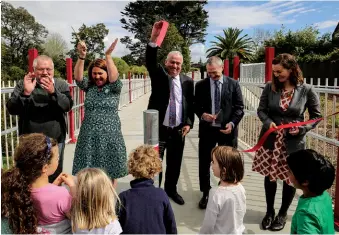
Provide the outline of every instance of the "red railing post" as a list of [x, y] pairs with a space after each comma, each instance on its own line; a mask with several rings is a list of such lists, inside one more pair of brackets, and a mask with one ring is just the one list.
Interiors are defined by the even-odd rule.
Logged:
[[225, 76], [229, 76], [229, 60], [227, 57], [224, 61], [224, 74]]
[[272, 79], [272, 62], [274, 58], [275, 50], [275, 48], [273, 47], [266, 47], [265, 50], [265, 83], [266, 83]]
[[79, 96], [80, 100], [80, 104], [82, 104], [82, 106], [80, 106], [80, 116], [81, 120], [80, 120], [82, 124], [84, 117], [84, 91], [82, 90], [80, 90], [80, 98]]
[[28, 70], [29, 72], [33, 72], [33, 63], [34, 59], [38, 56], [38, 52], [37, 49], [33, 48], [31, 49], [29, 49], [28, 54], [29, 58], [29, 62], [28, 66], [29, 64]]
[[192, 71], [192, 80], [194, 80], [194, 71]]
[[129, 87], [129, 103], [132, 103], [132, 93], [131, 78], [131, 72], [128, 72]]
[[240, 61], [239, 56], [235, 56], [233, 60], [233, 78], [236, 80], [240, 79], [239, 78]]
[[[336, 167], [336, 179], [335, 183], [336, 187], [335, 186], [335, 191], [334, 214], [334, 221], [336, 230], [338, 230], [339, 228], [339, 167]], [[339, 146], [338, 148], [337, 161], [338, 163], [339, 159]], [[338, 130], [337, 138], [339, 141], [339, 128]]]
[[[73, 77], [72, 74], [72, 59], [70, 58], [66, 58], [66, 66], [67, 80], [70, 86], [70, 94], [73, 99], [74, 96]], [[75, 135], [75, 131], [74, 114], [73, 110], [72, 108], [69, 112], [69, 116], [70, 132], [70, 143], [75, 143], [76, 141]]]

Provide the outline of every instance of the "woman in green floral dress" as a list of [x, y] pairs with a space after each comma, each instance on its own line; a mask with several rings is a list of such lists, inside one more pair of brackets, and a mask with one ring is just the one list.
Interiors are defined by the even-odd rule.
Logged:
[[78, 49], [79, 57], [74, 69], [74, 76], [78, 87], [86, 92], [85, 105], [85, 116], [79, 134], [75, 152], [75, 156], [73, 166], [73, 176], [83, 168], [92, 167], [103, 168], [112, 179], [117, 179], [127, 175], [127, 159], [126, 148], [121, 129], [121, 125], [118, 113], [118, 108], [122, 84], [121, 80], [118, 77], [118, 72], [111, 57], [111, 54], [117, 42], [117, 38], [106, 52], [106, 60], [100, 59], [94, 60], [90, 65], [88, 71], [88, 78], [83, 78], [84, 64], [87, 48], [83, 41], [79, 42], [77, 49]]

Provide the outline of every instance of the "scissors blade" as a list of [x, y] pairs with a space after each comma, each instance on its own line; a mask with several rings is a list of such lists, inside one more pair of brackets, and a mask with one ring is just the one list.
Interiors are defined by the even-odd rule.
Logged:
[[79, 41], [81, 41], [80, 37], [78, 35], [72, 26], [71, 27], [76, 36]]

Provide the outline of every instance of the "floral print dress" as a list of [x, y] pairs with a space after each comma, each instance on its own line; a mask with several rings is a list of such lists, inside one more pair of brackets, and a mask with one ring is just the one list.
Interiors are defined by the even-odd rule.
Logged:
[[126, 148], [121, 129], [120, 119], [118, 115], [118, 108], [121, 90], [123, 85], [120, 79], [119, 79], [113, 83], [108, 83], [103, 86], [101, 90], [96, 86], [88, 86], [88, 78], [84, 78], [81, 82], [76, 82], [79, 88], [86, 92], [85, 106], [85, 115], [80, 130], [75, 151], [75, 154], [72, 174], [74, 175], [82, 169], [90, 167], [94, 167], [103, 169], [113, 179], [121, 178], [127, 175], [127, 157]]

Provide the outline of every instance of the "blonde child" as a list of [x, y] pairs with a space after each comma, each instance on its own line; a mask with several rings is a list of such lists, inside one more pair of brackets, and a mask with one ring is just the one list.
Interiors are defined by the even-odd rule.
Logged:
[[116, 215], [115, 210], [116, 201], [118, 197], [111, 180], [103, 170], [96, 168], [85, 168], [77, 173], [76, 197], [74, 199], [72, 203], [71, 216], [73, 233], [80, 234], [120, 234], [122, 231], [121, 227]]
[[65, 187], [58, 187], [62, 182], [66, 183], [73, 192], [74, 190], [74, 182], [71, 176], [63, 173], [56, 180], [53, 184], [49, 184], [48, 177], [57, 170], [59, 157], [57, 141], [42, 134], [35, 133], [21, 136], [19, 144], [16, 149], [14, 158], [15, 162], [15, 166], [2, 174], [1, 183], [1, 208], [2, 220], [7, 220], [10, 230], [15, 234], [29, 234], [42, 232], [51, 233], [67, 233], [71, 232], [71, 225], [67, 216], [71, 207], [72, 196]]
[[212, 188], [209, 193], [209, 198], [204, 220], [199, 234], [242, 234], [245, 228], [243, 223], [243, 219], [246, 211], [246, 203], [245, 190], [240, 182], [243, 178], [244, 174], [244, 163], [241, 154], [234, 148], [226, 146], [218, 146], [213, 149], [211, 154], [212, 156], [212, 160], [211, 164], [214, 175], [220, 179], [220, 185]]
[[162, 165], [157, 150], [156, 152], [152, 146], [143, 145], [134, 150], [129, 156], [128, 165], [128, 171], [136, 179], [130, 182], [131, 189], [123, 192], [119, 195], [122, 205], [119, 211], [119, 220], [125, 234], [176, 234], [177, 232], [176, 224], [172, 208], [167, 195], [163, 189], [154, 187], [153, 177], [162, 170]]

